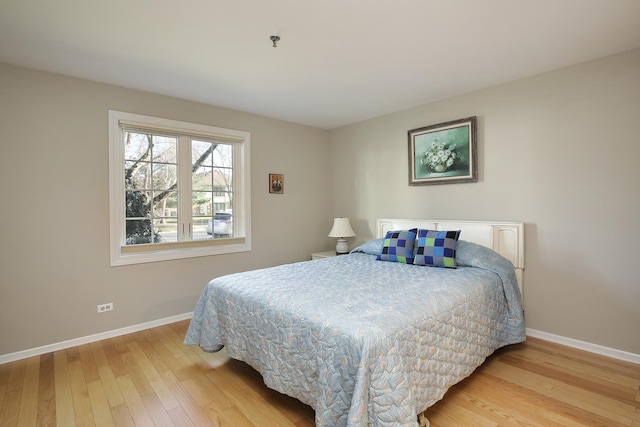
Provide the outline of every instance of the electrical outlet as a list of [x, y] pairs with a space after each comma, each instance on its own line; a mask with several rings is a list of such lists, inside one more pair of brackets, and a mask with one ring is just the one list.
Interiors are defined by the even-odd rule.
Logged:
[[105, 304], [101, 304], [97, 306], [97, 312], [99, 313], [103, 313], [108, 311], [112, 311], [114, 307], [113, 304], [114, 303], [107, 303]]

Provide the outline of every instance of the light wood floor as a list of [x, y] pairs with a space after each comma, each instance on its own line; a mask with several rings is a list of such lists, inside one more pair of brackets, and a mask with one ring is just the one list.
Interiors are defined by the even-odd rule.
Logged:
[[[6, 364], [0, 366], [0, 426], [198, 426], [242, 427], [247, 426], [313, 426], [314, 411], [300, 402], [265, 388], [258, 373], [243, 363], [228, 359], [223, 352], [211, 354], [181, 344], [189, 321], [173, 324]], [[622, 362], [564, 347], [536, 339], [530, 339], [525, 343], [499, 350], [467, 379], [450, 389], [444, 398], [426, 412], [432, 426], [640, 426], [640, 365]]]

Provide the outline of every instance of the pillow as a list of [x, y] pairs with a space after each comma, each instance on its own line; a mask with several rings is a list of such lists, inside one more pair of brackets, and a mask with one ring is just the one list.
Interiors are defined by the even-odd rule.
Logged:
[[457, 268], [456, 259], [456, 253], [457, 245], [460, 234], [460, 230], [454, 231], [440, 231], [420, 229], [417, 233], [414, 261], [414, 265], [421, 265], [450, 268]]
[[371, 255], [379, 255], [381, 251], [384, 239], [383, 237], [378, 239], [371, 240], [353, 249], [352, 249], [350, 253], [363, 253]]
[[376, 260], [413, 264], [414, 259], [413, 254], [414, 245], [417, 233], [417, 229], [413, 229], [407, 230], [389, 231], [384, 238], [382, 248]]

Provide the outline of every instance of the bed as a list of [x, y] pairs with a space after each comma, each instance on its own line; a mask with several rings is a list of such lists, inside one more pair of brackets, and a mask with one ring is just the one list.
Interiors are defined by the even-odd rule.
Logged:
[[[212, 280], [204, 289], [198, 301], [184, 343], [198, 345], [205, 351], [220, 351], [224, 346], [229, 357], [244, 361], [260, 372], [268, 387], [298, 399], [314, 408], [317, 426], [418, 426], [420, 414], [443, 397], [449, 387], [467, 377], [496, 349], [525, 340], [522, 288], [524, 261], [523, 223], [498, 222], [379, 219], [376, 224], [377, 238], [355, 248], [350, 254], [228, 275]], [[413, 230], [460, 231], [455, 254], [456, 268], [442, 268], [379, 260], [380, 252], [389, 244], [388, 233], [400, 230], [411, 240]], [[429, 423], [421, 414], [421, 425]]]

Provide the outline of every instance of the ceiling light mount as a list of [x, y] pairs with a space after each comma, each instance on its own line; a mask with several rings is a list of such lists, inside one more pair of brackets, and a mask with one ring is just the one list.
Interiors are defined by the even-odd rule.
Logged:
[[270, 39], [273, 43], [273, 46], [274, 48], [277, 47], [277, 43], [280, 39], [280, 37], [276, 35], [272, 35], [270, 38]]

